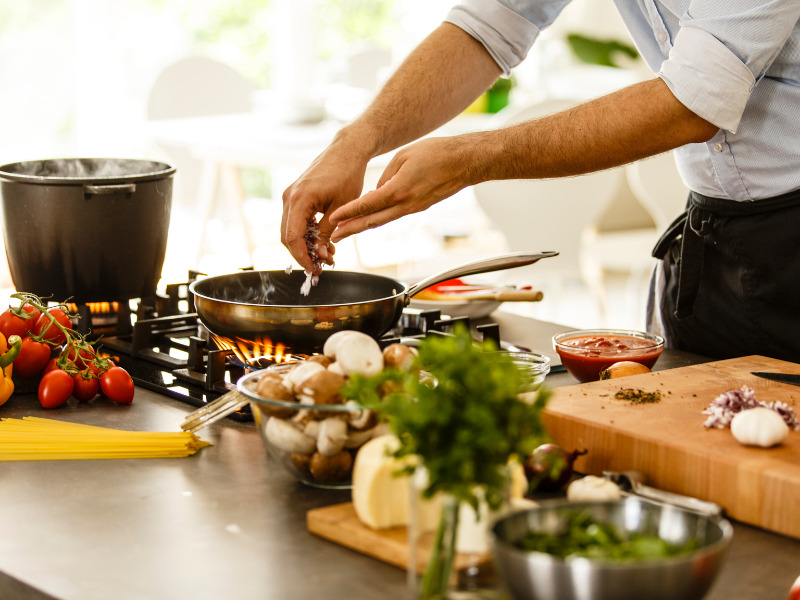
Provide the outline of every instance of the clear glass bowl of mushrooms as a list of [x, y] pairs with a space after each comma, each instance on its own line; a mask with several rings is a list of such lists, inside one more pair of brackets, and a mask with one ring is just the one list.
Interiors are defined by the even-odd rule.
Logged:
[[351, 374], [358, 373], [367, 376], [375, 375], [385, 367], [409, 367], [417, 350], [400, 344], [393, 344], [382, 350], [376, 341], [368, 335], [353, 331], [340, 331], [328, 338], [321, 355], [315, 355], [301, 362], [276, 365], [248, 374], [237, 382], [238, 390], [249, 398], [254, 420], [270, 458], [280, 464], [303, 483], [320, 488], [343, 489], [351, 488], [351, 475], [355, 455], [360, 447], [372, 438], [387, 432], [384, 424], [379, 423], [375, 413], [343, 398], [340, 391]]

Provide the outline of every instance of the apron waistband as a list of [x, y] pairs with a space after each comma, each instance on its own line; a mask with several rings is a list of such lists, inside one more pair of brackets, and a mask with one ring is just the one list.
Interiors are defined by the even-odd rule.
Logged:
[[673, 221], [655, 245], [652, 254], [656, 259], [664, 259], [674, 242], [681, 237], [680, 258], [678, 269], [678, 285], [675, 312], [676, 318], [681, 319], [691, 316], [695, 300], [699, 290], [703, 266], [704, 248], [703, 238], [712, 231], [716, 217], [738, 217], [764, 213], [800, 204], [800, 190], [796, 190], [783, 195], [763, 200], [742, 202], [710, 197], [692, 191], [689, 196], [687, 210]]

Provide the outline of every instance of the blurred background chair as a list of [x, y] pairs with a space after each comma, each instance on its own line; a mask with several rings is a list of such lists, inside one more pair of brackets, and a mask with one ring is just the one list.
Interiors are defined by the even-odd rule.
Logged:
[[[478, 204], [495, 227], [503, 234], [509, 251], [530, 250], [534, 251], [557, 250], [560, 256], [541, 261], [531, 266], [511, 271], [503, 277], [515, 279], [517, 283], [523, 278], [535, 287], [544, 291], [546, 301], [541, 304], [556, 307], [567, 286], [579, 285], [585, 287], [597, 302], [597, 308], [602, 306], [593, 281], [585, 280], [580, 260], [583, 231], [595, 223], [616, 197], [625, 180], [625, 169], [616, 168], [576, 177], [536, 180], [509, 180], [484, 182], [473, 187]], [[490, 128], [510, 125], [568, 109], [579, 103], [571, 99], [549, 99], [525, 106], [510, 106], [498, 112]]]
[[[169, 119], [249, 112], [252, 107], [252, 96], [258, 86], [225, 63], [205, 56], [191, 56], [169, 65], [155, 78], [150, 91], [147, 104], [147, 120]], [[186, 148], [163, 143], [159, 145], [169, 161], [176, 167], [174, 200], [200, 219], [199, 236], [197, 243], [197, 265], [204, 245], [207, 224], [221, 206], [226, 206], [240, 222], [247, 247], [251, 255], [254, 247], [243, 211], [245, 195], [238, 166], [227, 164], [213, 168], [205, 165], [203, 159]]]

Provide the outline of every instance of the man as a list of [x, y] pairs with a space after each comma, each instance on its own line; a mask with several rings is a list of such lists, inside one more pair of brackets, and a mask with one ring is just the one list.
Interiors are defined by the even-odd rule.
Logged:
[[683, 178], [692, 192], [685, 217], [670, 228], [653, 253], [663, 260], [654, 280], [653, 327], [660, 326], [670, 345], [718, 358], [757, 353], [800, 362], [800, 320], [795, 315], [800, 297], [800, 32], [800, 1], [784, 0], [615, 0], [640, 54], [657, 76], [561, 113], [500, 130], [421, 140], [398, 151], [382, 174], [377, 189], [360, 196], [369, 159], [412, 142], [456, 116], [497, 79], [522, 61], [540, 31], [553, 21], [568, 0], [470, 0], [451, 9], [446, 21], [412, 52], [362, 115], [338, 133], [331, 144], [284, 194], [282, 241], [305, 270], [314, 270], [303, 239], [308, 219], [322, 212], [319, 257], [330, 264], [336, 241], [426, 208], [465, 187], [489, 180], [572, 176], [613, 167], [673, 149]]

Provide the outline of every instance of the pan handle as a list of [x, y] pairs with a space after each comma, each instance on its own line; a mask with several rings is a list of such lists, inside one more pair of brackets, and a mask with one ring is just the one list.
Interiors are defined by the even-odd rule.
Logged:
[[559, 252], [553, 251], [544, 251], [539, 253], [523, 252], [511, 253], [460, 265], [428, 277], [410, 286], [406, 295], [406, 303], [416, 294], [427, 288], [447, 280], [475, 274], [490, 272], [529, 265], [534, 263], [541, 259], [557, 256]]

